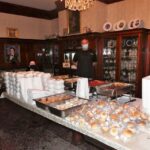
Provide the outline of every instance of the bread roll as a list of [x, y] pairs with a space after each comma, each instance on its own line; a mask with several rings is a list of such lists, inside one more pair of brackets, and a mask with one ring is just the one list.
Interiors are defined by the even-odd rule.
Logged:
[[101, 108], [105, 106], [106, 104], [106, 102], [104, 101], [100, 101], [98, 104], [98, 106], [102, 107]]
[[125, 129], [124, 131], [123, 129], [122, 136], [122, 137], [126, 139], [130, 138], [135, 134], [129, 129]]
[[112, 127], [109, 132], [111, 135], [117, 137], [119, 133], [119, 131], [118, 127]]

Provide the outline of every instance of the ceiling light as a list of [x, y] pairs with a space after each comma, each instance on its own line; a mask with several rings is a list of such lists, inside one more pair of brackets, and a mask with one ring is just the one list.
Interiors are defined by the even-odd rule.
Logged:
[[80, 11], [85, 10], [91, 7], [93, 4], [95, 0], [65, 0], [65, 8], [75, 11]]

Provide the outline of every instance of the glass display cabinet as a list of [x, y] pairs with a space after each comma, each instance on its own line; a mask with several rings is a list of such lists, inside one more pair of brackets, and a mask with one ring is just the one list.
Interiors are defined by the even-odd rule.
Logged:
[[113, 32], [109, 32], [103, 33], [101, 38], [101, 42], [100, 44], [102, 45], [99, 54], [99, 59], [102, 59], [101, 65], [99, 65], [102, 80], [111, 81], [109, 82], [116, 81], [123, 82], [133, 84], [133, 92], [132, 92], [134, 96], [141, 97], [141, 89], [142, 77], [144, 77], [145, 69], [146, 47], [147, 37], [147, 33], [148, 35], [147, 29], [133, 29], [135, 30], [130, 30]]

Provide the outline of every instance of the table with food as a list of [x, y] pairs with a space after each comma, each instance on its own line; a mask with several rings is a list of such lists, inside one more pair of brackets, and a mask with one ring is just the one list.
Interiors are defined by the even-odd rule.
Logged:
[[[16, 73], [8, 73], [7, 71], [4, 75], [6, 86], [6, 90], [5, 97], [17, 104], [38, 114], [66, 127], [78, 132], [89, 137], [105, 144], [115, 149], [126, 150], [148, 150], [150, 146], [150, 115], [145, 112], [142, 107], [143, 103], [142, 99], [137, 98], [123, 94], [130, 92], [131, 85], [124, 83], [117, 82], [115, 83], [106, 83], [103, 81], [97, 81], [99, 80], [89, 82], [89, 86], [95, 87], [96, 91], [98, 94], [96, 99], [91, 97], [88, 99], [78, 97], [73, 93], [69, 91], [62, 90], [65, 80], [70, 81], [76, 82], [76, 79], [66, 79], [56, 78], [51, 77], [47, 74], [41, 74], [38, 72], [22, 73], [24, 72]], [[28, 98], [23, 100], [27, 95], [23, 96], [21, 93], [22, 86], [20, 87], [20, 91], [16, 91], [20, 86], [15, 83], [19, 83], [21, 78], [29, 78], [33, 78], [37, 77], [38, 76], [37, 80], [41, 79], [41, 84], [44, 86], [43, 91], [48, 88], [50, 92], [45, 95], [41, 96], [37, 96], [29, 100]], [[16, 84], [15, 90], [10, 88], [12, 84]], [[55, 93], [51, 90], [53, 86], [52, 85], [53, 83], [55, 86]], [[28, 93], [28, 89], [27, 91], [24, 87], [23, 91]], [[101, 92], [105, 94], [100, 96]], [[104, 95], [108, 92], [110, 95]], [[45, 84], [49, 82], [49, 86]], [[107, 98], [109, 96], [112, 98]], [[60, 92], [58, 92], [60, 88]]]

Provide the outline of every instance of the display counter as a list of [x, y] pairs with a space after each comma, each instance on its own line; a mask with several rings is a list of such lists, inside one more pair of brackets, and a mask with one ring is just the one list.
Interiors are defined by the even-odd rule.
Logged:
[[[121, 150], [149, 150], [150, 144], [150, 127], [147, 127], [147, 129], [142, 131], [134, 136], [133, 138], [126, 142], [124, 142], [119, 139], [117, 139], [108, 134], [102, 133], [101, 134], [99, 133], [93, 132], [93, 130], [87, 130], [87, 128], [76, 126], [78, 125], [73, 124], [68, 120], [67, 120], [64, 118], [59, 117], [45, 110], [43, 110], [39, 108], [35, 105], [32, 105], [20, 100], [21, 99], [16, 99], [16, 98], [7, 94], [5, 94], [5, 97], [11, 101], [25, 108], [42, 116], [48, 119], [66, 127], [83, 134], [92, 138], [109, 146], [116, 149]], [[141, 105], [141, 99], [136, 99], [136, 102], [132, 103], [136, 105]]]

